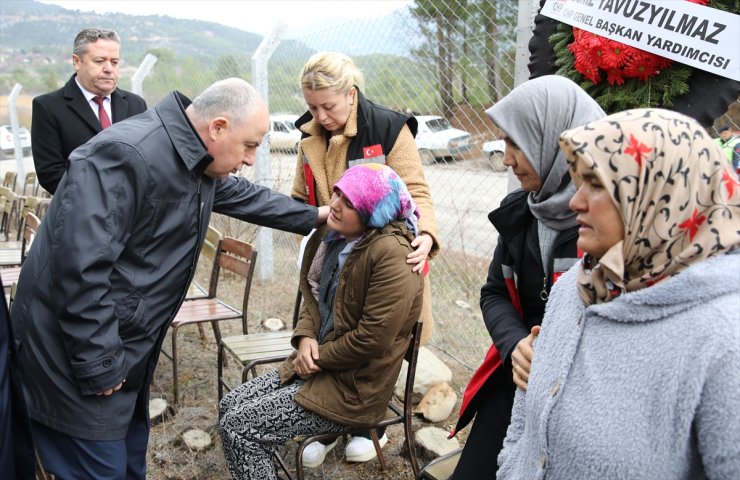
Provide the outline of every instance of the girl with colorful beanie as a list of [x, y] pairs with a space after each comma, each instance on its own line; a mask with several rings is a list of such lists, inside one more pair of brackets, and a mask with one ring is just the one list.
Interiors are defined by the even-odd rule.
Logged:
[[335, 432], [348, 427], [370, 427], [383, 418], [409, 344], [411, 332], [421, 312], [424, 279], [406, 266], [405, 257], [415, 248], [410, 245], [417, 234], [419, 212], [405, 184], [391, 168], [384, 165], [369, 163], [350, 167], [333, 187], [328, 224], [313, 235], [306, 247], [301, 270], [300, 289], [304, 300], [291, 342], [297, 350], [274, 371], [248, 381], [225, 396], [220, 405], [222, 442], [231, 473], [237, 479], [276, 479], [272, 458], [273, 451], [295, 436]]

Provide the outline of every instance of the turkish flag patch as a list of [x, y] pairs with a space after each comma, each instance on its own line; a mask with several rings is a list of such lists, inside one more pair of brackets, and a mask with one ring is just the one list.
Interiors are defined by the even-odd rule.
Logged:
[[382, 145], [380, 144], [369, 146], [363, 148], [363, 158], [365, 159], [384, 155], [383, 154]]

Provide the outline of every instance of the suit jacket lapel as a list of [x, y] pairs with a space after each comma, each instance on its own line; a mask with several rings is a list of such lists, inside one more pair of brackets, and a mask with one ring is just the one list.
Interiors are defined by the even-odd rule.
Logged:
[[98, 119], [93, 112], [91, 107], [85, 98], [82, 92], [76, 83], [74, 75], [65, 85], [64, 90], [64, 97], [67, 102], [67, 106], [97, 133], [102, 130]]

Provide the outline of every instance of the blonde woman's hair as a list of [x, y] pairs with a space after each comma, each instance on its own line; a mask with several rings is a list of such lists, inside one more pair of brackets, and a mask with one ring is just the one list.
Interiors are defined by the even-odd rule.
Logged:
[[353, 86], [364, 87], [364, 80], [362, 74], [349, 56], [335, 52], [320, 52], [313, 55], [304, 66], [301, 73], [300, 82], [301, 88], [316, 91], [330, 88], [341, 93], [348, 93]]

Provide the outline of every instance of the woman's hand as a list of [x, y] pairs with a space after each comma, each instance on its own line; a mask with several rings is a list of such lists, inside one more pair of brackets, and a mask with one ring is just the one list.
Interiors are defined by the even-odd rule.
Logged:
[[422, 233], [412, 241], [411, 246], [417, 249], [407, 255], [407, 264], [414, 264], [412, 271], [419, 274], [423, 272], [424, 265], [428, 255], [432, 248], [434, 243], [432, 237], [428, 234]]
[[513, 380], [516, 385], [526, 391], [527, 390], [529, 374], [534, 353], [532, 346], [534, 339], [538, 336], [541, 326], [534, 326], [528, 336], [519, 341], [512, 354]]
[[298, 348], [297, 355], [293, 362], [294, 369], [300, 378], [305, 379], [322, 370], [315, 362], [319, 359], [318, 342], [312, 338], [304, 336], [300, 338]]

